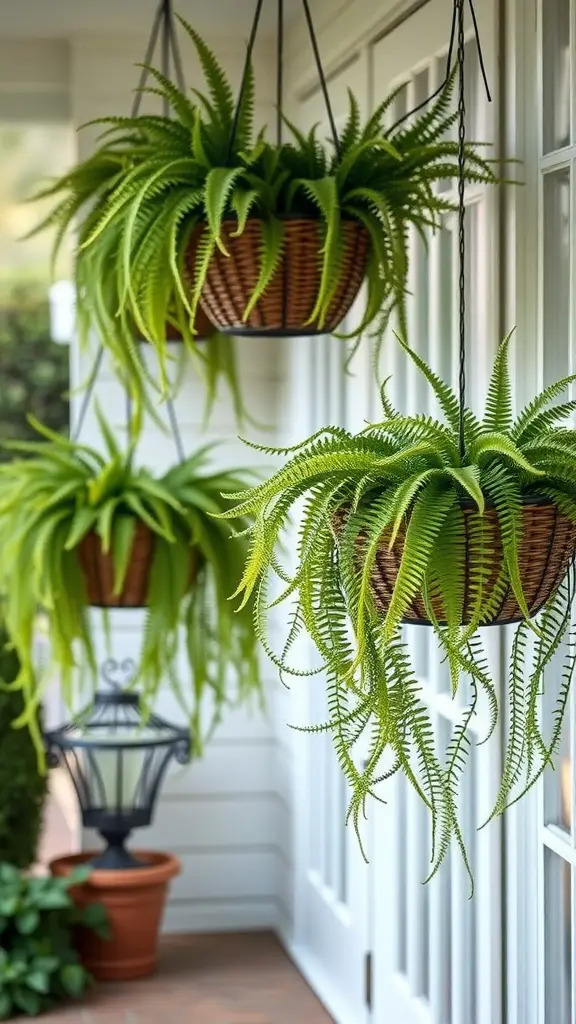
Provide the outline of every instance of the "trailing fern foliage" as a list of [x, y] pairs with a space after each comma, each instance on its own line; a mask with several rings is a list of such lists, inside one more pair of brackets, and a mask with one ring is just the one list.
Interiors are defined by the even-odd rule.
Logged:
[[[133, 340], [135, 328], [156, 346], [164, 366], [166, 322], [177, 325], [194, 352], [192, 327], [212, 257], [217, 248], [227, 255], [224, 221], [233, 222], [237, 235], [243, 234], [249, 217], [261, 220], [262, 238], [259, 280], [243, 314], [245, 320], [272, 280], [283, 252], [285, 216], [310, 217], [322, 225], [321, 284], [311, 321], [322, 330], [336, 290], [342, 262], [341, 220], [351, 218], [364, 224], [370, 240], [364, 311], [354, 337], [372, 325], [380, 338], [394, 309], [404, 330], [409, 228], [414, 228], [425, 238], [455, 206], [435, 185], [457, 174], [458, 144], [449, 138], [456, 116], [452, 104], [454, 77], [424, 113], [387, 129], [397, 92], [385, 99], [365, 124], [361, 122], [357, 100], [350, 92], [348, 118], [336, 145], [321, 139], [317, 125], [305, 135], [287, 121], [289, 140], [278, 146], [268, 140], [265, 129], [256, 135], [254, 127], [254, 81], [250, 68], [236, 119], [234, 90], [216, 57], [189, 24], [180, 19], [197, 53], [205, 77], [207, 93], [184, 94], [155, 68], [148, 68], [153, 84], [144, 90], [169, 102], [172, 116], [104, 117], [104, 135], [96, 153], [41, 193], [59, 200], [44, 224], [58, 225], [57, 250], [72, 221], [90, 205], [81, 225], [77, 255], [80, 317], [85, 326], [95, 325], [128, 377], [142, 375]], [[468, 183], [492, 183], [496, 180], [491, 162], [481, 156], [478, 144], [467, 143], [464, 174]]]
[[[2, 548], [1, 589], [6, 595], [4, 615], [21, 666], [11, 688], [22, 692], [25, 707], [16, 724], [28, 726], [38, 743], [37, 711], [49, 674], [56, 668], [66, 701], [71, 704], [81, 672], [83, 688], [88, 673], [97, 679], [98, 669], [93, 632], [94, 613], [89, 610], [87, 583], [77, 551], [88, 534], [95, 531], [105, 552], [112, 554], [115, 594], [121, 593], [130, 563], [137, 523], [144, 523], [153, 533], [153, 555], [137, 672], [134, 682], [150, 708], [161, 686], [169, 683], [191, 721], [195, 751], [200, 751], [204, 735], [214, 729], [226, 704], [247, 700], [261, 693], [251, 608], [236, 615], [229, 600], [230, 587], [241, 579], [247, 542], [232, 540], [233, 534], [246, 528], [247, 520], [240, 516], [232, 524], [213, 517], [229, 507], [221, 492], [247, 485], [248, 473], [209, 468], [210, 446], [203, 447], [159, 478], [134, 465], [134, 441], [126, 454], [120, 450], [104, 418], [99, 413], [100, 426], [107, 450], [104, 456], [90, 447], [70, 441], [30, 420], [43, 441], [10, 443], [10, 451], [23, 455], [0, 467], [0, 541]], [[33, 663], [33, 627], [38, 607], [48, 614], [52, 661], [40, 678]], [[178, 656], [183, 644], [186, 654], [188, 680]]]
[[[268, 449], [286, 462], [272, 478], [251, 489], [233, 494], [233, 515], [252, 518], [250, 552], [238, 591], [241, 611], [255, 598], [255, 625], [258, 636], [284, 676], [308, 674], [293, 663], [292, 646], [305, 630], [317, 646], [327, 680], [329, 720], [317, 728], [331, 732], [342, 769], [351, 787], [350, 815], [358, 832], [367, 797], [378, 794], [380, 783], [401, 770], [432, 812], [432, 876], [455, 840], [469, 865], [459, 819], [458, 784], [468, 756], [475, 725], [486, 720], [486, 740], [503, 714], [508, 724], [508, 747], [493, 814], [498, 815], [535, 784], [556, 753], [576, 659], [576, 635], [571, 631], [570, 613], [575, 591], [576, 509], [576, 433], [561, 424], [576, 408], [575, 400], [551, 405], [576, 378], [571, 376], [549, 387], [514, 418], [509, 377], [507, 337], [497, 353], [483, 420], [465, 410], [465, 455], [459, 453], [459, 399], [404, 342], [400, 342], [436, 394], [444, 419], [399, 414], [382, 391], [383, 420], [354, 435], [339, 427], [327, 428], [292, 449]], [[404, 628], [417, 600], [432, 627], [461, 707], [447, 750], [439, 750]], [[565, 523], [569, 539], [563, 568], [535, 620], [525, 592], [524, 509], [545, 507]], [[507, 686], [498, 694], [483, 650], [482, 627], [496, 621], [507, 594], [517, 611]], [[539, 699], [551, 660], [561, 647], [566, 654], [552, 737], [545, 737], [539, 717]], [[294, 602], [287, 642], [281, 654], [273, 651], [266, 632], [270, 607]], [[282, 566], [277, 550], [294, 505], [301, 502], [295, 569]], [[397, 560], [387, 593], [381, 591], [381, 561], [393, 553]], [[280, 595], [271, 600], [269, 573], [279, 581]], [[542, 564], [557, 555], [545, 550]]]

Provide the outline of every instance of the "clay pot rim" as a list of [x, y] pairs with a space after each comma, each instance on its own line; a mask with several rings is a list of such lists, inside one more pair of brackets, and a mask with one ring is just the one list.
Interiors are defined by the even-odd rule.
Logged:
[[[135, 857], [148, 862], [148, 866], [118, 870], [95, 869], [81, 887], [85, 886], [96, 889], [135, 889], [157, 884], [164, 884], [181, 872], [181, 863], [175, 855], [156, 851], [136, 850], [132, 852]], [[56, 858], [50, 862], [49, 867], [52, 876], [64, 877], [77, 867], [85, 866], [87, 861], [102, 851], [88, 850], [80, 853]]]

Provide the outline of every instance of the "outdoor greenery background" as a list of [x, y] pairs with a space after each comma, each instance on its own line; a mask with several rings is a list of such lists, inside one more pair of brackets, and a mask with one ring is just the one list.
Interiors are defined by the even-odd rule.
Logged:
[[[74, 133], [69, 125], [0, 124], [0, 445], [13, 438], [27, 439], [35, 436], [26, 419], [30, 412], [53, 429], [66, 431], [69, 423], [68, 388], [69, 384], [68, 347], [54, 344], [50, 339], [48, 290], [51, 282], [50, 252], [53, 240], [49, 231], [26, 241], [21, 239], [44, 214], [43, 204], [30, 204], [27, 199], [46, 179], [63, 173], [74, 160]], [[72, 239], [56, 267], [58, 277], [70, 278], [72, 272]], [[4, 461], [11, 456], [0, 447], [0, 460]]]
[[[27, 241], [21, 240], [44, 211], [25, 201], [46, 177], [63, 173], [74, 159], [74, 136], [70, 126], [0, 124], [0, 462], [12, 457], [2, 446], [7, 440], [31, 438], [35, 436], [26, 419], [29, 412], [54, 429], [66, 433], [69, 422], [69, 348], [52, 343], [50, 338], [49, 291], [51, 280], [50, 251], [53, 240], [48, 232]], [[27, 868], [35, 860], [42, 824], [48, 778], [38, 774], [36, 753], [27, 730], [13, 731], [12, 722], [23, 710], [22, 693], [0, 691], [0, 784], [2, 791], [0, 811], [0, 861], [8, 861], [20, 868]], [[0, 678], [6, 683], [12, 682], [18, 671], [18, 660], [14, 652], [6, 648], [6, 637], [0, 620]], [[57, 276], [68, 278], [72, 275], [71, 247], [63, 253]], [[27, 814], [22, 815], [23, 803]]]

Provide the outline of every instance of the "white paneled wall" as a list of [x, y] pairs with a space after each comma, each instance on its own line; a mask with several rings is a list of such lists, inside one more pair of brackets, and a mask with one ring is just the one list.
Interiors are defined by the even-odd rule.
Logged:
[[[166, 930], [192, 931], [270, 927], [276, 925], [278, 884], [283, 857], [280, 847], [286, 829], [276, 783], [274, 734], [271, 716], [244, 709], [229, 713], [201, 759], [189, 767], [173, 769], [164, 788], [153, 828], [135, 838], [140, 846], [173, 850], [182, 860], [182, 873], [173, 886], [165, 921]], [[71, 57], [72, 116], [78, 125], [98, 116], [128, 112], [138, 75], [133, 66], [144, 54], [145, 39], [91, 38], [73, 39]], [[208, 430], [201, 434], [204, 400], [201, 383], [191, 367], [187, 367], [175, 406], [186, 452], [211, 439], [221, 441], [213, 457], [218, 466], [253, 465], [263, 460], [239, 442], [229, 399], [224, 387], [212, 415]], [[264, 432], [246, 426], [249, 437], [271, 443], [276, 433], [277, 394], [281, 375], [280, 349], [274, 342], [248, 339], [238, 344], [243, 392], [251, 417], [270, 428]], [[125, 429], [126, 398], [106, 364], [96, 386], [97, 401], [121, 436]], [[151, 424], [146, 427], [138, 457], [155, 471], [166, 469], [175, 458], [174, 443]], [[117, 660], [135, 655], [139, 639], [139, 613], [118, 613], [113, 655]], [[235, 42], [212, 43], [234, 78], [239, 79], [243, 54], [243, 39]], [[91, 361], [75, 350], [72, 359], [73, 384], [84, 383]], [[188, 84], [201, 86], [195, 57], [186, 43], [182, 41]], [[93, 407], [87, 416], [81, 438], [91, 443], [99, 440]], [[88, 154], [97, 130], [90, 128], [79, 133], [80, 154]], [[174, 697], [165, 693], [159, 708], [161, 714], [176, 716]], [[257, 55], [256, 66], [261, 83], [268, 79], [266, 53]], [[257, 103], [257, 119], [261, 122], [273, 119], [272, 107]], [[268, 690], [274, 691], [273, 672], [264, 665]], [[81, 396], [76, 396], [73, 412], [77, 417]], [[86, 835], [85, 844], [92, 844], [94, 838]], [[146, 358], [155, 359], [151, 349]]]

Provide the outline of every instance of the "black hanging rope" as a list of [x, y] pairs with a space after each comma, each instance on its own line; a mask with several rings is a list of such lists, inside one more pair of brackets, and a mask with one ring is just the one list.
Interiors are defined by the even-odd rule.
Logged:
[[[456, 33], [458, 6], [455, 2], [453, 9], [450, 38], [447, 57], [445, 78], [435, 91], [415, 107], [400, 117], [389, 130], [389, 135], [404, 122], [426, 107], [443, 92], [452, 74], [452, 60]], [[491, 93], [484, 61], [478, 23], [474, 4], [474, 0], [468, 0], [473, 24], [480, 67], [488, 102], [492, 101]]]
[[454, 0], [451, 29], [447, 56], [446, 75], [440, 86], [425, 100], [400, 118], [390, 129], [389, 134], [440, 95], [446, 86], [453, 72], [452, 63], [455, 41], [457, 49], [456, 64], [458, 75], [458, 100], [457, 104], [458, 126], [458, 238], [459, 260], [458, 288], [459, 304], [459, 338], [458, 345], [459, 379], [458, 383], [459, 399], [459, 453], [462, 461], [465, 457], [466, 363], [466, 205], [465, 201], [466, 169], [466, 99], [465, 76], [465, 6], [467, 1], [471, 14], [481, 73], [488, 102], [492, 100], [482, 48], [474, 0]]
[[465, 456], [465, 434], [464, 423], [466, 403], [466, 243], [465, 217], [466, 213], [465, 196], [466, 140], [465, 64], [464, 0], [455, 0], [455, 10], [457, 14], [457, 26], [458, 104], [458, 225], [459, 247], [459, 453], [462, 460]]
[[185, 92], [186, 85], [181, 55], [172, 6], [170, 4], [168, 12], [168, 22], [175, 78], [180, 91]]
[[[329, 94], [328, 85], [321, 58], [320, 51], [308, 0], [302, 0], [308, 30], [334, 145], [338, 158], [341, 152], [341, 147]], [[228, 159], [231, 159], [237, 132], [239, 119], [245, 92], [264, 0], [257, 0], [256, 7], [247, 47], [240, 87], [235, 109], [228, 150]], [[277, 132], [278, 144], [281, 144], [282, 130], [284, 42], [284, 9], [283, 0], [278, 0], [277, 61]]]
[[76, 426], [72, 436], [74, 442], [78, 441], [85, 421], [89, 406], [103, 361], [104, 351], [104, 345], [100, 344], [88, 381], [87, 387], [82, 402]]
[[246, 87], [260, 20], [263, 4], [263, 0], [257, 0], [255, 12], [248, 43], [239, 92], [236, 103], [228, 149], [228, 160], [231, 159], [237, 132], [239, 120], [245, 93]]
[[[139, 113], [152, 59], [161, 34], [162, 62], [162, 72], [169, 80], [171, 73], [171, 57], [173, 62], [176, 81], [181, 91], [185, 91], [185, 82], [174, 17], [172, 0], [160, 0], [155, 15], [143, 62], [143, 66], [131, 111], [131, 117], [137, 117]], [[74, 441], [79, 440], [91, 400], [93, 396], [104, 357], [104, 344], [100, 343], [90, 375], [80, 410], [77, 423], [72, 436]], [[179, 462], [184, 462], [186, 457], [183, 442], [176, 415], [173, 399], [168, 395], [166, 402], [168, 417]], [[126, 408], [127, 434], [130, 439], [133, 415], [132, 400], [129, 388], [126, 386]], [[163, 113], [167, 118], [170, 113], [170, 104], [168, 98], [163, 98]]]
[[[165, 78], [170, 79], [170, 53], [171, 33], [170, 28], [172, 12], [171, 0], [163, 0], [161, 48], [162, 58], [162, 72]], [[167, 96], [163, 96], [163, 116], [168, 117], [170, 113], [170, 104]]]
[[309, 4], [309, 0], [303, 0], [303, 5], [309, 33], [321, 87], [334, 144], [337, 157], [340, 158], [341, 154], [341, 147], [329, 94], [327, 82], [321, 59], [318, 42], [314, 27], [313, 21]]

